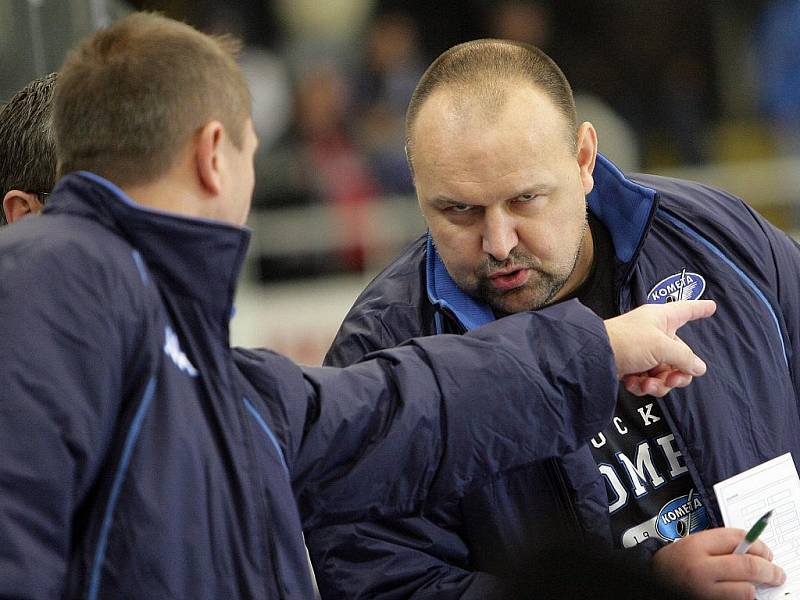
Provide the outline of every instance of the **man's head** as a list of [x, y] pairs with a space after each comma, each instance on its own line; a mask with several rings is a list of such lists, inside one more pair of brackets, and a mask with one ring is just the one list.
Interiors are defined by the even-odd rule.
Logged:
[[456, 46], [440, 56], [426, 71], [411, 98], [406, 123], [408, 157], [414, 176], [418, 199], [439, 254], [451, 276], [461, 288], [504, 314], [534, 309], [566, 296], [586, 278], [592, 262], [591, 236], [587, 223], [585, 196], [592, 190], [597, 143], [596, 134], [590, 123], [578, 124], [570, 86], [559, 68], [538, 49], [525, 44], [500, 40], [480, 40]]
[[0, 225], [14, 221], [28, 214], [40, 211], [45, 197], [53, 187], [56, 176], [56, 165], [51, 105], [57, 74], [53, 73], [45, 77], [34, 80], [13, 96], [9, 102], [0, 109], [0, 196], [2, 203], [0, 214]]
[[[176, 186], [161, 185], [167, 181], [178, 184], [182, 191], [159, 208], [240, 223], [246, 218], [253, 186], [252, 155], [256, 142], [250, 119], [250, 99], [247, 85], [234, 57], [235, 49], [229, 40], [205, 35], [187, 25], [152, 13], [135, 13], [92, 35], [71, 52], [62, 68], [56, 88], [54, 116], [59, 175], [78, 170], [89, 170], [115, 183], [138, 200], [134, 191], [151, 190], [154, 184], [167, 192]], [[145, 203], [157, 201], [145, 198]]]

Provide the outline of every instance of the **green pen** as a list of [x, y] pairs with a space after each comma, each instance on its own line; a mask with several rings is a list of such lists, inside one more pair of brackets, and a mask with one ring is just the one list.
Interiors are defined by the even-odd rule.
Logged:
[[766, 527], [773, 511], [769, 510], [766, 514], [761, 517], [751, 528], [747, 533], [745, 537], [738, 545], [732, 554], [745, 554], [751, 546], [757, 539]]

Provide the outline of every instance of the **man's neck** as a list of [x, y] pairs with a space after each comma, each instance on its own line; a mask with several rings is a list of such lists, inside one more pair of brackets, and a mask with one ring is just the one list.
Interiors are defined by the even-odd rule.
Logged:
[[178, 178], [166, 176], [146, 184], [122, 187], [127, 196], [139, 205], [156, 210], [188, 217], [208, 217], [202, 209], [202, 203], [198, 202], [196, 195], [193, 190]]

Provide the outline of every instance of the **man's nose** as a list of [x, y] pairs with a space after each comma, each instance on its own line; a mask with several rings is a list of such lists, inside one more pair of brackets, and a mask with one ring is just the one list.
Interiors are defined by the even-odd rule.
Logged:
[[516, 223], [514, 217], [502, 211], [498, 211], [493, 213], [487, 212], [485, 219], [482, 244], [483, 251], [493, 256], [496, 260], [501, 261], [506, 260], [511, 252], [518, 243], [518, 237], [516, 231]]

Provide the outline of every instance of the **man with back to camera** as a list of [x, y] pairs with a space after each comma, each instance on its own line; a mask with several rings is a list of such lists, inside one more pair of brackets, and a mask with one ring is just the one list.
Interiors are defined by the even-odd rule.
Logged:
[[56, 178], [56, 163], [53, 133], [51, 102], [57, 74], [52, 73], [44, 77], [33, 80], [17, 93], [0, 110], [0, 196], [2, 203], [0, 214], [0, 225], [13, 222], [29, 214], [40, 212]]
[[[758, 556], [729, 556], [744, 533], [723, 527], [711, 485], [790, 450], [800, 465], [800, 423], [794, 379], [799, 363], [800, 254], [796, 244], [731, 195], [699, 184], [645, 175], [627, 178], [597, 152], [597, 134], [590, 123], [578, 123], [568, 82], [555, 64], [535, 47], [498, 40], [482, 40], [456, 46], [440, 56], [420, 79], [407, 112], [407, 152], [420, 205], [429, 230], [370, 283], [349, 312], [324, 362], [339, 367], [414, 336], [463, 332], [503, 316], [576, 298], [606, 319], [640, 305], [710, 297], [718, 302], [718, 314], [713, 323], [690, 325], [682, 336], [696, 349], [702, 348], [715, 368], [702, 381], [660, 399], [632, 397], [621, 389], [613, 421], [595, 433], [590, 444], [562, 457], [536, 462], [502, 476], [444, 510], [429, 511], [422, 518], [358, 521], [306, 533], [322, 594], [336, 594], [346, 581], [350, 598], [485, 597], [497, 574], [529, 568], [516, 560], [557, 540], [599, 538], [618, 548], [638, 547], [637, 555], [653, 553], [652, 567], [704, 598], [753, 595], [753, 583], [778, 581]], [[562, 342], [557, 336], [540, 353]]]
[[[482, 480], [518, 463], [573, 450], [611, 416], [610, 396], [618, 375], [639, 374], [662, 393], [703, 373], [706, 367], [674, 333], [683, 323], [712, 314], [713, 302], [656, 307], [603, 322], [575, 302], [537, 315], [523, 314], [459, 338], [417, 340], [349, 369], [302, 369], [270, 351], [230, 350], [227, 338], [235, 280], [249, 237], [243, 227], [252, 194], [254, 146], [246, 84], [226, 45], [177, 22], [150, 14], [134, 14], [91, 36], [70, 55], [59, 75], [53, 113], [61, 178], [41, 218], [25, 218], [0, 233], [0, 455], [0, 597], [308, 598], [313, 595], [300, 528], [352, 517], [407, 515], [467, 493]], [[486, 413], [474, 411], [483, 390], [459, 372], [465, 364], [476, 377], [491, 372], [499, 377]], [[536, 348], [557, 330], [564, 340], [563, 349], [537, 357]], [[546, 389], [547, 397], [521, 401], [524, 388]], [[491, 351], [502, 338], [514, 353], [497, 358]], [[570, 423], [558, 436], [546, 435], [564, 418]], [[596, 399], [583, 397], [588, 388], [607, 391]]]

